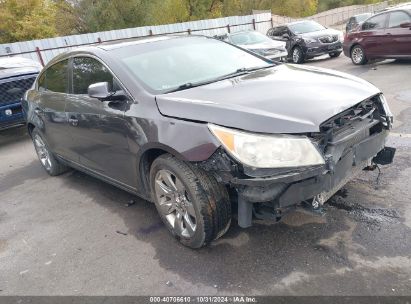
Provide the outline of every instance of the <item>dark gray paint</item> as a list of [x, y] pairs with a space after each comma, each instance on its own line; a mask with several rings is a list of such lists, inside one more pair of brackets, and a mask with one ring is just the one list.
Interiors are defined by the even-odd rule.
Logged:
[[[85, 171], [150, 200], [150, 193], [146, 186], [148, 173], [142, 163], [146, 152], [155, 149], [160, 149], [186, 161], [195, 162], [207, 160], [220, 145], [208, 129], [206, 121], [256, 132], [279, 133], [301, 133], [317, 131], [320, 123], [347, 108], [379, 92], [374, 86], [360, 79], [341, 73], [320, 69], [284, 65], [204, 86], [179, 92], [157, 96], [149, 92], [131, 75], [120, 67], [116, 59], [110, 53], [111, 48], [122, 47], [121, 43], [113, 45], [104, 45], [100, 47], [90, 47], [60, 55], [51, 61], [46, 68], [61, 60], [76, 56], [93, 56], [107, 65], [122, 85], [129, 98], [119, 105], [108, 101], [91, 100], [88, 96], [64, 94], [52, 94], [46, 97], [47, 93], [30, 90], [27, 95], [28, 102], [24, 102], [29, 127], [37, 127], [46, 137], [51, 149], [62, 159], [74, 167]], [[147, 39], [142, 41], [125, 43], [155, 43], [155, 39]], [[201, 38], [180, 38], [171, 37], [162, 39], [186, 39], [189, 44], [191, 39]], [[39, 110], [47, 113], [38, 115]]]

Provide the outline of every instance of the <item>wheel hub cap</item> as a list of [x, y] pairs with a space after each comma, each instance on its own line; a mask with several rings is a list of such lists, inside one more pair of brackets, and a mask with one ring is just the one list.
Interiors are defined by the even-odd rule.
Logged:
[[192, 237], [196, 230], [196, 216], [194, 207], [188, 196], [186, 189], [182, 182], [171, 172], [167, 170], [160, 170], [155, 177], [155, 192], [158, 211], [167, 221], [171, 226], [174, 232], [178, 235], [184, 237]]

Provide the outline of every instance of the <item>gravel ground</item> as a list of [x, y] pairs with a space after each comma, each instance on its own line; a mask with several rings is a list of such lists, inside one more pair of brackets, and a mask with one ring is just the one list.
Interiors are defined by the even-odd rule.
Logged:
[[[380, 184], [376, 184], [377, 172], [365, 172], [348, 184], [328, 202], [325, 215], [321, 217], [299, 212], [289, 213], [281, 223], [258, 222], [251, 228], [243, 230], [233, 224], [225, 237], [200, 250], [188, 250], [171, 238], [161, 223], [153, 205], [91, 177], [75, 171], [56, 177], [49, 177], [40, 166], [24, 127], [0, 132], [0, 295], [232, 295], [236, 294], [275, 295], [411, 295], [411, 211], [409, 185], [411, 176], [411, 62], [386, 61], [361, 67], [353, 66], [348, 58], [342, 56], [335, 59], [319, 59], [305, 64], [331, 68], [350, 73], [372, 82], [383, 90], [396, 117], [395, 126], [388, 143], [398, 148], [394, 164], [382, 168]], [[136, 199], [136, 205], [126, 206], [131, 199]]]

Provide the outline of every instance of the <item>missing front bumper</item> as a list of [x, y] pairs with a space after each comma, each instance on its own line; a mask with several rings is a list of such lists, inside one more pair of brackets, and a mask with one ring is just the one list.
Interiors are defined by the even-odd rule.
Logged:
[[388, 164], [392, 162], [394, 155], [395, 149], [385, 147], [386, 138], [388, 133], [384, 131], [375, 134], [354, 145], [345, 151], [337, 163], [332, 166], [332, 169], [320, 168], [322, 170], [314, 169], [298, 173], [266, 178], [252, 179], [246, 179], [243, 184], [239, 179], [234, 180], [239, 193], [239, 209], [238, 217], [240, 227], [248, 227], [251, 225], [252, 213], [252, 203], [267, 203], [271, 205], [274, 210], [292, 206], [317, 197], [320, 204], [323, 204], [349, 181], [370, 164], [377, 161], [381, 164]]

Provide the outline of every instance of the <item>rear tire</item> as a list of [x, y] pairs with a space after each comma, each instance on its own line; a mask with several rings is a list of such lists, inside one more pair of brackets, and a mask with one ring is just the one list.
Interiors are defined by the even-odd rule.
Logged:
[[294, 64], [300, 64], [304, 62], [305, 60], [304, 55], [302, 50], [299, 46], [295, 46], [297, 47], [294, 47], [291, 53], [291, 59]]
[[358, 65], [362, 65], [366, 64], [368, 60], [366, 57], [364, 49], [359, 45], [355, 45], [351, 50], [350, 56], [353, 63], [353, 64]]
[[153, 163], [150, 170], [150, 179], [151, 189], [156, 207], [161, 218], [167, 228], [173, 235], [177, 239], [185, 246], [193, 248], [199, 248], [222, 236], [229, 228], [231, 221], [231, 205], [227, 190], [223, 185], [218, 184], [215, 178], [210, 174], [192, 165], [179, 160], [168, 154], [164, 154], [157, 158]]
[[35, 149], [39, 159], [42, 166], [50, 176], [56, 176], [68, 171], [69, 168], [58, 161], [53, 154], [44, 138], [36, 128], [32, 131], [31, 135]]
[[340, 51], [338, 52], [329, 53], [329, 55], [331, 58], [335, 58], [340, 56], [342, 52]]

